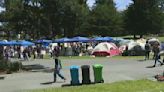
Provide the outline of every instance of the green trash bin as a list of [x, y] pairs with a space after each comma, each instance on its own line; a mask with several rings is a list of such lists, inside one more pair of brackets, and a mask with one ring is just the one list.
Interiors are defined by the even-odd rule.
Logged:
[[104, 83], [103, 76], [102, 78], [102, 73], [103, 65], [99, 64], [95, 64], [94, 66], [93, 64], [94, 77], [95, 84], [96, 83]]

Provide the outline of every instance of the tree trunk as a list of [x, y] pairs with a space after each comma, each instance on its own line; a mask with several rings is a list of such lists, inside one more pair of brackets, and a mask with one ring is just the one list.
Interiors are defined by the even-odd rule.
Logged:
[[143, 38], [143, 35], [140, 35], [140, 38]]
[[0, 46], [0, 61], [3, 61], [4, 60], [3, 53], [3, 46]]
[[7, 40], [10, 40], [10, 31], [7, 31]]
[[136, 39], [136, 35], [134, 33], [134, 39]]

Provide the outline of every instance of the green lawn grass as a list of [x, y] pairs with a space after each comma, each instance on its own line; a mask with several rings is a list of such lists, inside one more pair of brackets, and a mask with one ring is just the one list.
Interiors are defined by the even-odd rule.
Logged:
[[57, 88], [40, 89], [27, 91], [28, 92], [164, 92], [164, 83], [162, 82], [156, 82], [148, 80], [138, 80], [134, 81], [127, 81], [117, 82], [109, 84], [101, 84], [89, 85], [69, 87]]
[[[164, 42], [164, 36], [158, 36], [160, 37], [154, 36], [146, 36], [148, 35], [144, 36], [144, 37], [149, 38], [154, 38], [152, 37], [159, 39], [159, 41]], [[121, 38], [126, 38], [133, 39], [133, 35], [129, 35], [125, 36], [121, 36]], [[137, 37], [138, 38], [139, 38], [138, 34]]]
[[156, 37], [162, 42], [164, 42], [164, 37]]

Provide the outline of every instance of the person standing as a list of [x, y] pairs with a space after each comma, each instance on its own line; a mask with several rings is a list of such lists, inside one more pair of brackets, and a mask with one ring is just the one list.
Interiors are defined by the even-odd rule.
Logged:
[[149, 56], [151, 49], [151, 47], [149, 43], [147, 42], [149, 41], [146, 41], [145, 48], [145, 60], [149, 60]]
[[56, 82], [56, 77], [57, 75], [62, 79], [64, 80], [65, 83], [66, 78], [61, 74], [61, 70], [62, 68], [61, 61], [57, 58], [59, 57], [55, 57], [55, 62], [54, 75], [54, 82]]
[[163, 64], [160, 60], [160, 47], [157, 45], [155, 49], [155, 62], [153, 66], [154, 67], [156, 66], [157, 60], [162, 66]]

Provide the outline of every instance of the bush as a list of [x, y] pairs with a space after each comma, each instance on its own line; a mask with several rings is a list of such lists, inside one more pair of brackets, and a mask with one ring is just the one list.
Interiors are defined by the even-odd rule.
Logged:
[[0, 61], [0, 70], [4, 71], [5, 70], [6, 70], [8, 66], [7, 61]]
[[10, 72], [15, 72], [20, 70], [21, 68], [22, 70], [22, 63], [20, 62], [14, 62], [4, 61], [0, 61], [0, 70]]
[[22, 67], [22, 63], [20, 62], [12, 62], [14, 63], [10, 63], [10, 67], [9, 68], [10, 70], [16, 72], [14, 71], [19, 71]]

